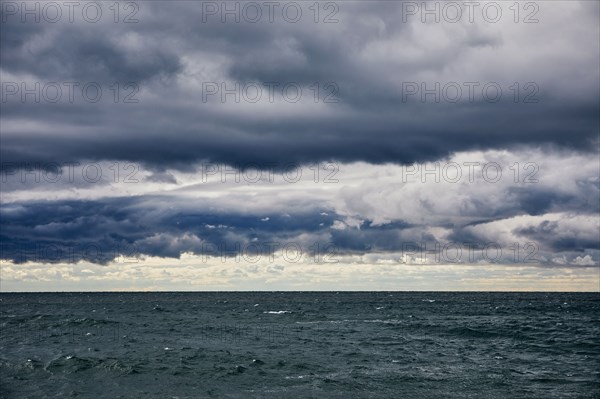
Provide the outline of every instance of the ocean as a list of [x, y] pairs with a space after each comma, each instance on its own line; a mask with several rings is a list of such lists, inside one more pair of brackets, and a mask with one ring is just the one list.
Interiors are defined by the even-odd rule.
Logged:
[[600, 398], [600, 293], [333, 292], [164, 292], [152, 293], [0, 293], [0, 397], [7, 398], [320, 398]]

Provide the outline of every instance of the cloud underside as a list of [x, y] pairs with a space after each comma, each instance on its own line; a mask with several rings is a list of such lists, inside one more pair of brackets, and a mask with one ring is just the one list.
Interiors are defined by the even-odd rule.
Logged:
[[[221, 23], [217, 17], [202, 21], [202, 2], [142, 2], [134, 24], [113, 23], [110, 17], [98, 23], [24, 23], [10, 15], [0, 26], [2, 98], [0, 128], [2, 175], [0, 258], [13, 266], [87, 262], [107, 266], [119, 258], [186, 259], [193, 256], [231, 259], [255, 254], [280, 256], [283, 249], [301, 249], [306, 256], [373, 257], [373, 262], [419, 264], [521, 264], [531, 260], [544, 267], [589, 268], [600, 263], [600, 186], [598, 173], [600, 56], [597, 1], [542, 2], [539, 24], [513, 23], [511, 12], [499, 23], [422, 23], [418, 17], [402, 22], [402, 2], [340, 2], [336, 24], [314, 23], [310, 14], [299, 22]], [[496, 162], [505, 172], [499, 181], [464, 178], [457, 182], [421, 180], [421, 174], [404, 181], [405, 167], [432, 168], [435, 162], [466, 164]], [[302, 182], [222, 182], [213, 174], [207, 182], [199, 177], [205, 164], [243, 169], [272, 170], [278, 177], [287, 164], [306, 172]], [[35, 181], [28, 169], [46, 170], [66, 163], [99, 164], [104, 173], [99, 182], [84, 180], [78, 168], [74, 181]], [[6, 94], [6, 83], [43, 90], [51, 83], [77, 82], [72, 102], [64, 89], [60, 102], [34, 101], [34, 95]], [[311, 179], [315, 162], [340, 168], [332, 182]], [[104, 95], [97, 103], [83, 99], [81, 88], [89, 82], [100, 86]], [[263, 87], [259, 101], [247, 101], [242, 90], [249, 85]], [[302, 90], [302, 98], [292, 102], [281, 91], [289, 83]], [[484, 97], [483, 88], [492, 83], [503, 91], [497, 102]], [[223, 89], [239, 88], [237, 95], [206, 95], [207, 84]], [[462, 87], [461, 99], [449, 101], [443, 87]], [[130, 166], [137, 174], [136, 184], [122, 182]], [[436, 94], [406, 93], [407, 88], [431, 89], [439, 87]], [[118, 181], [110, 181], [115, 162], [122, 171]], [[272, 99], [266, 87], [276, 84]], [[524, 179], [533, 170], [535, 182]], [[116, 103], [114, 86], [121, 88]], [[123, 101], [131, 93], [136, 102]]]
[[[482, 174], [483, 167], [473, 169], [471, 182], [465, 169], [460, 181], [451, 180], [439, 163], [406, 166], [390, 164], [379, 166], [364, 163], [338, 164], [334, 182], [314, 181], [315, 169], [302, 169], [305, 178], [294, 183], [284, 180], [275, 172], [267, 179], [252, 183], [245, 181], [240, 171], [238, 175], [203, 174], [201, 167], [194, 173], [166, 172], [169, 179], [159, 177], [146, 170], [139, 170], [140, 182], [136, 184], [106, 181], [73, 188], [74, 184], [36, 183], [31, 175], [14, 173], [4, 195], [7, 201], [1, 206], [3, 258], [19, 262], [76, 262], [83, 260], [106, 264], [118, 256], [179, 258], [183, 253], [217, 257], [248, 256], [298, 250], [306, 254], [364, 255], [373, 254], [398, 261], [430, 263], [493, 263], [512, 264], [533, 261], [543, 265], [591, 266], [597, 264], [600, 238], [600, 192], [594, 155], [533, 153], [491, 152], [461, 153], [442, 164], [464, 165], [468, 163], [504, 165], [502, 178], [493, 181]], [[516, 182], [510, 166], [522, 168], [526, 160], [537, 167], [535, 182]], [[414, 170], [429, 171], [416, 175]]]
[[[424, 24], [416, 16], [402, 23], [403, 9], [401, 2], [340, 3], [336, 24], [315, 23], [308, 16], [295, 24], [278, 18], [272, 23], [223, 23], [215, 16], [202, 22], [202, 5], [196, 2], [144, 3], [136, 17], [140, 22], [128, 24], [109, 21], [25, 24], [11, 16], [2, 26], [2, 81], [24, 83], [31, 89], [38, 82], [42, 93], [49, 82], [77, 82], [73, 104], [66, 101], [67, 93], [55, 104], [26, 97], [24, 106], [20, 94], [8, 96], [2, 107], [2, 162], [57, 162], [110, 159], [136, 161], [153, 168], [180, 167], [201, 160], [236, 165], [318, 161], [322, 160], [408, 163], [433, 160], [458, 151], [533, 145], [549, 145], [589, 151], [597, 141], [599, 96], [597, 3], [584, 1], [543, 5], [544, 19], [536, 24], [515, 24], [508, 16], [499, 23], [471, 22]], [[84, 101], [81, 92], [86, 82], [100, 85], [104, 96], [97, 104]], [[239, 103], [233, 95], [203, 95], [207, 83], [234, 88], [237, 83]], [[240, 93], [249, 83], [262, 86], [263, 96], [254, 104]], [[304, 96], [297, 102], [287, 101], [281, 90], [290, 83], [300, 86]], [[497, 102], [487, 101], [482, 92], [488, 83], [499, 85], [503, 94]], [[440, 91], [448, 84], [461, 86], [462, 94], [456, 102], [447, 101], [456, 93]], [[139, 103], [122, 103], [131, 91], [124, 86], [131, 81], [141, 90], [133, 96]], [[439, 84], [438, 100], [431, 94], [422, 97], [421, 85], [430, 90]], [[419, 93], [406, 97], [406, 83], [419, 85]], [[266, 85], [278, 84], [271, 102]], [[122, 85], [115, 104], [114, 83]], [[515, 103], [515, 82], [520, 85]]]

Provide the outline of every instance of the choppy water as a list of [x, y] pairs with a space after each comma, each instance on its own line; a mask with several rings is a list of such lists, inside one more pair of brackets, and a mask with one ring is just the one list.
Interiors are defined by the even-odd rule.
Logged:
[[12, 398], [351, 398], [600, 398], [600, 294], [550, 293], [403, 293], [392, 292], [316, 293], [269, 292], [265, 293], [93, 293], [1, 294], [0, 397]]

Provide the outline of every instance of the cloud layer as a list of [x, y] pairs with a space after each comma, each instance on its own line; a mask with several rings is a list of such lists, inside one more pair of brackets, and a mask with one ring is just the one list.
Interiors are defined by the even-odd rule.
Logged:
[[[437, 162], [402, 166], [391, 164], [377, 166], [364, 163], [344, 164], [322, 164], [321, 168], [301, 167], [287, 172], [272, 170], [259, 181], [259, 171], [239, 171], [221, 166], [201, 164], [195, 172], [166, 171], [168, 182], [143, 169], [136, 171], [137, 183], [108, 180], [67, 185], [70, 174], [56, 175], [67, 181], [44, 182], [42, 170], [5, 173], [5, 202], [0, 209], [3, 222], [4, 257], [14, 261], [75, 262], [83, 260], [106, 264], [119, 255], [132, 257], [149, 256], [177, 258], [182, 254], [231, 257], [241, 254], [271, 254], [286, 248], [325, 254], [396, 254], [399, 262], [405, 254], [425, 263], [497, 263], [512, 264], [527, 260], [543, 265], [562, 264], [588, 266], [597, 264], [600, 239], [600, 188], [594, 155], [561, 152], [550, 155], [539, 150], [522, 152], [497, 151], [462, 153]], [[73, 180], [86, 168], [72, 169]], [[113, 171], [115, 164], [108, 163], [100, 170]], [[37, 198], [55, 196], [52, 201]], [[463, 255], [456, 257], [457, 245]]]
[[[78, 266], [114, 273], [115, 262], [149, 260], [148, 272], [136, 268], [140, 281], [150, 281], [162, 265], [175, 265], [178, 282], [199, 262], [222, 262], [232, 269], [215, 271], [215, 286], [225, 287], [259, 275], [267, 282], [286, 274], [289, 265], [310, 267], [312, 279], [319, 284], [315, 265], [330, 264], [320, 273], [330, 279], [343, 265], [364, 266], [381, 281], [389, 265], [487, 266], [502, 275], [497, 266], [534, 265], [546, 277], [574, 269], [578, 282], [600, 263], [600, 126], [599, 3], [583, 1], [526, 3], [482, 2], [469, 14], [463, 2], [460, 17], [448, 2], [354, 1], [309, 3], [284, 1], [271, 9], [264, 2], [120, 2], [116, 9], [108, 3], [82, 3], [72, 10], [62, 3], [36, 2], [37, 17], [17, 2], [2, 2], [0, 32], [1, 57], [0, 172], [0, 260], [15, 280], [64, 272], [83, 280], [87, 272], [73, 270]], [[259, 273], [251, 270], [257, 257], [269, 260]]]
[[[547, 144], [589, 150], [597, 145], [599, 96], [597, 3], [591, 2], [544, 2], [536, 15], [537, 23], [516, 22], [506, 6], [499, 22], [489, 22], [478, 8], [472, 23], [466, 16], [455, 23], [429, 18], [426, 24], [402, 2], [340, 2], [335, 9], [322, 10], [317, 24], [307, 6], [300, 5], [303, 17], [294, 24], [279, 11], [252, 24], [244, 13], [237, 24], [233, 15], [223, 24], [221, 14], [223, 2], [214, 16], [203, 2], [142, 2], [135, 14], [136, 23], [115, 23], [105, 6], [102, 20], [91, 24], [76, 13], [73, 21], [22, 23], [22, 15], [4, 12], [2, 30], [2, 74], [5, 84], [18, 84], [5, 88], [2, 117], [2, 162], [64, 162], [82, 160], [129, 160], [155, 167], [182, 167], [199, 159], [233, 165], [320, 161], [324, 160], [407, 163], [437, 159], [456, 151]], [[62, 94], [56, 104], [49, 101], [57, 97], [52, 81], [61, 86]], [[336, 23], [324, 23], [325, 15], [334, 12]], [[71, 103], [66, 82], [74, 83]], [[39, 92], [39, 103], [33, 94], [23, 94], [27, 89]], [[94, 101], [99, 87], [103, 97]]]

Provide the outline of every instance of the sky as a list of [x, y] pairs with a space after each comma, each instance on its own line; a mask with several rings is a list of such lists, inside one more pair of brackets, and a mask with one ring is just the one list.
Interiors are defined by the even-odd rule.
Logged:
[[1, 0], [0, 5], [0, 291], [221, 290], [355, 290], [600, 291], [600, 7], [597, 1], [385, 1], [257, 2], [149, 1], [93, 2], [34, 1], [26, 3]]

